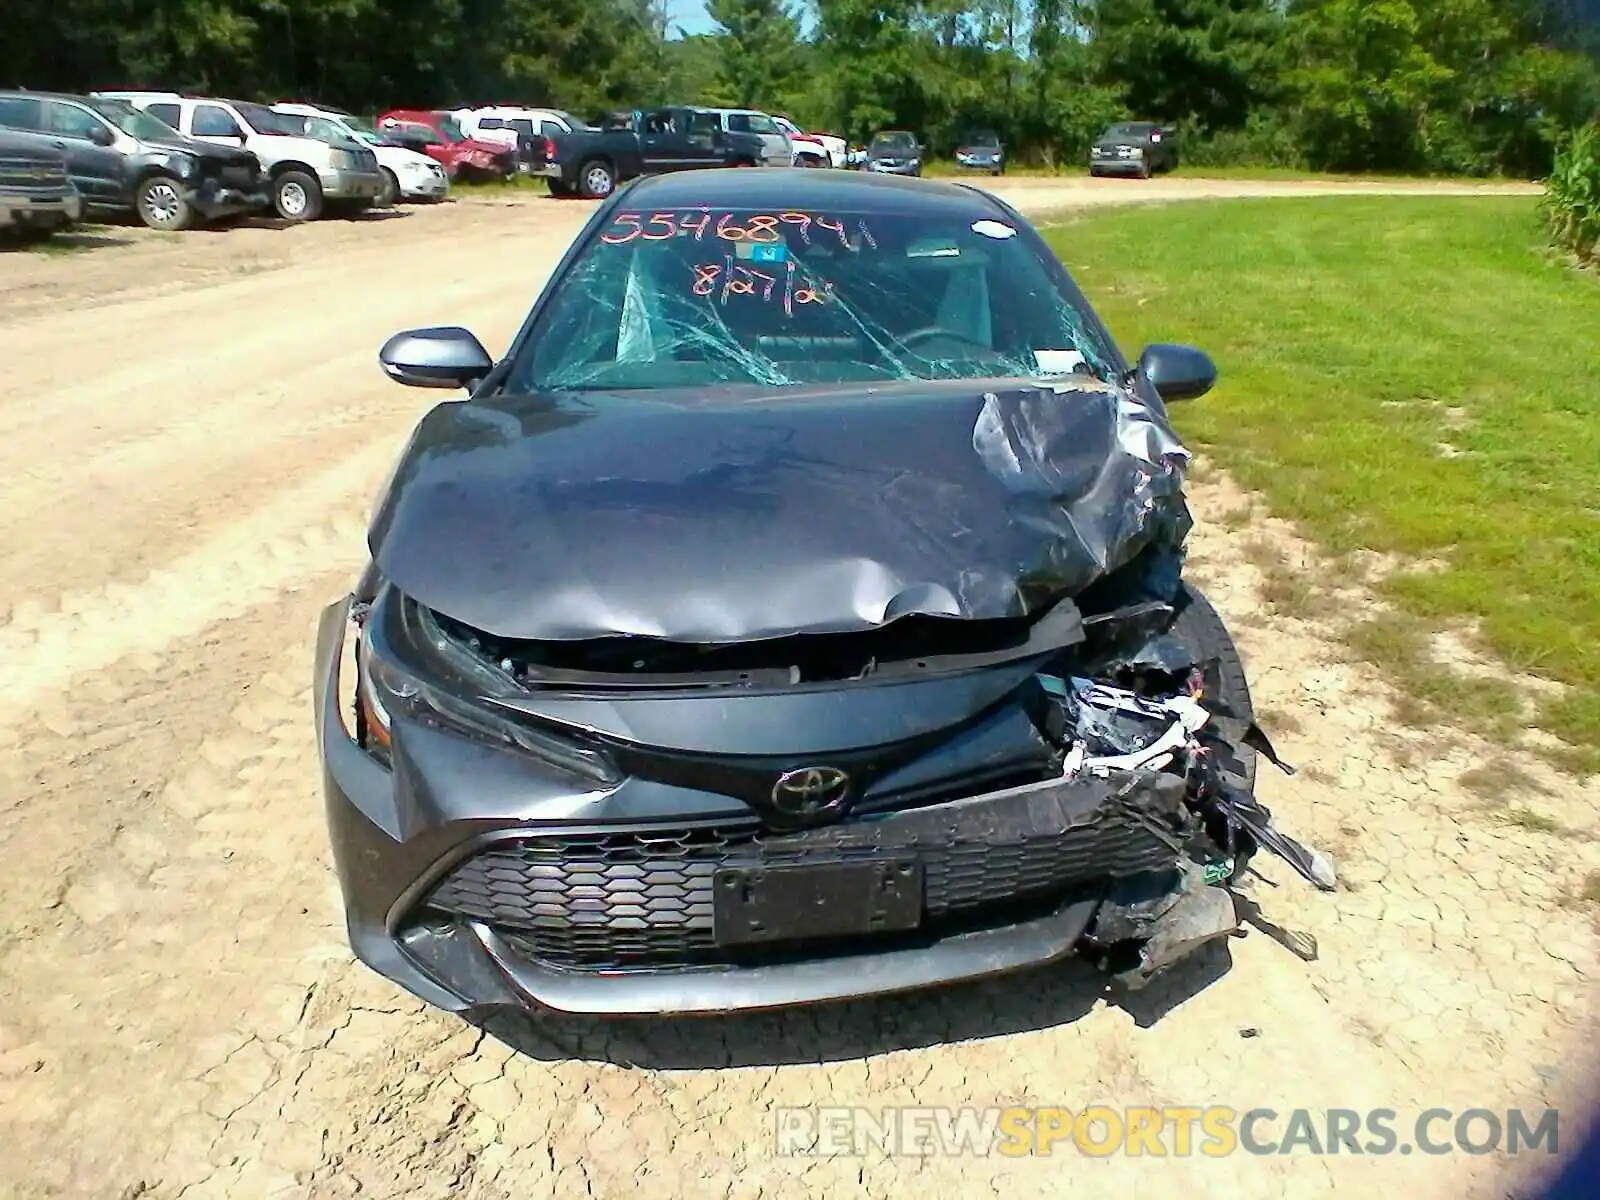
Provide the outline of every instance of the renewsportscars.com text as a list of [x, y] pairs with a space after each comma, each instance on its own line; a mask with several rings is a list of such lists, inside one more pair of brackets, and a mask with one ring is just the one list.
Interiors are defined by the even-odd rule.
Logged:
[[1425, 1109], [1404, 1115], [1392, 1109], [1237, 1109], [1221, 1106], [1110, 1107], [1097, 1105], [1077, 1110], [1061, 1107], [905, 1107], [825, 1106], [777, 1109], [775, 1115], [775, 1150], [781, 1156], [1043, 1156], [1065, 1152], [1087, 1156], [1224, 1157], [1242, 1152], [1254, 1155], [1410, 1155], [1558, 1153], [1558, 1110]]

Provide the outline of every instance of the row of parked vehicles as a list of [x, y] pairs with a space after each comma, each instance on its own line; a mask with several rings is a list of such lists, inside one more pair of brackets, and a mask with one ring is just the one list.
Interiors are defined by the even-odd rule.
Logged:
[[[631, 177], [697, 168], [782, 166], [846, 169], [921, 176], [926, 148], [910, 130], [884, 130], [862, 147], [828, 133], [806, 132], [785, 117], [751, 110], [682, 105], [608, 113], [591, 123], [564, 111], [503, 104], [448, 110], [393, 109], [370, 120], [339, 109], [298, 101], [269, 104], [159, 91], [103, 91], [82, 95], [0, 90], [0, 229], [38, 235], [71, 224], [90, 211], [131, 213], [152, 229], [173, 232], [267, 211], [292, 224], [331, 213], [443, 199], [455, 181], [501, 181], [519, 175], [545, 179], [554, 196], [603, 198]], [[1177, 164], [1173, 133], [1149, 122], [1114, 125], [1096, 144], [1091, 171], [1142, 173]], [[955, 155], [959, 169], [997, 175], [1005, 170], [1005, 148], [990, 130], [966, 135]]]

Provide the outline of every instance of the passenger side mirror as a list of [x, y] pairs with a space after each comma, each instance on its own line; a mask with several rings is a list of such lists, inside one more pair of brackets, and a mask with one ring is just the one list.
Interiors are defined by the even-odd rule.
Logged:
[[114, 141], [114, 135], [110, 129], [103, 125], [96, 123], [89, 127], [88, 138], [94, 144], [101, 147], [110, 147]]
[[1165, 402], [1198, 398], [1210, 391], [1216, 382], [1217, 370], [1209, 356], [1195, 347], [1185, 345], [1156, 343], [1147, 346], [1142, 353], [1135, 368], [1135, 373], [1143, 375]]
[[493, 366], [491, 357], [478, 339], [468, 330], [458, 327], [431, 327], [401, 332], [391, 337], [380, 350], [379, 361], [384, 371], [391, 379], [408, 386], [434, 388], [469, 388], [488, 375]]

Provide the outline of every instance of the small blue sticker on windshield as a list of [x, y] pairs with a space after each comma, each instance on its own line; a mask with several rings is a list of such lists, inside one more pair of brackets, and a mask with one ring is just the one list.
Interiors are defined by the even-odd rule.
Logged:
[[769, 264], [785, 262], [787, 255], [787, 247], [781, 243], [773, 244], [751, 244], [750, 249], [750, 258], [752, 262]]

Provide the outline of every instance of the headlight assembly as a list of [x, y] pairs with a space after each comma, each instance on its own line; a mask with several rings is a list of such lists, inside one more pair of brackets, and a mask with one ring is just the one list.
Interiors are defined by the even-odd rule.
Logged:
[[534, 718], [522, 718], [488, 702], [493, 699], [512, 700], [527, 694], [517, 683], [446, 634], [423, 606], [390, 590], [378, 598], [364, 621], [356, 653], [357, 682], [355, 692], [359, 738], [373, 755], [386, 762], [391, 754], [393, 722], [398, 716], [450, 729], [468, 736], [521, 750], [553, 767], [597, 784], [614, 785], [622, 777], [600, 751], [538, 727]]

